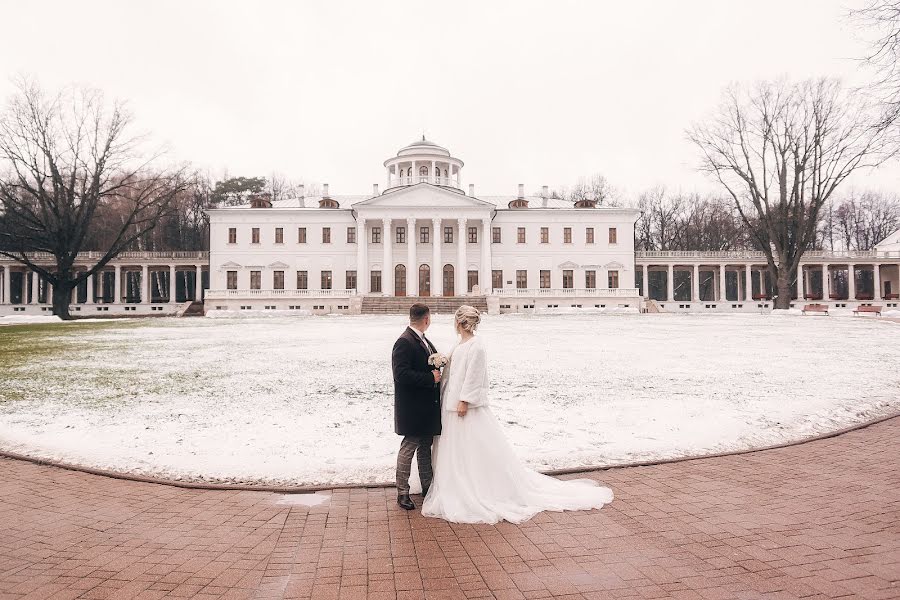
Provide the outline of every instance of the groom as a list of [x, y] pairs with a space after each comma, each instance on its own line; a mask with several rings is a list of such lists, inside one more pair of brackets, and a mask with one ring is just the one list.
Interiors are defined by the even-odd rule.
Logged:
[[395, 394], [395, 433], [404, 436], [397, 459], [396, 480], [399, 507], [411, 511], [416, 507], [409, 495], [409, 479], [413, 455], [417, 453], [419, 473], [424, 497], [432, 481], [432, 460], [431, 456], [433, 436], [441, 434], [440, 397], [440, 371], [428, 364], [428, 357], [437, 351], [424, 334], [430, 324], [430, 309], [425, 304], [412, 304], [409, 313], [409, 326], [394, 344], [392, 355], [392, 366]]

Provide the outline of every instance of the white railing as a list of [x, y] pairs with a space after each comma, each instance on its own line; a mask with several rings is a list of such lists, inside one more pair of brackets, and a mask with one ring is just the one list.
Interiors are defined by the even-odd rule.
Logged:
[[[125, 259], [142, 259], [146, 260], [161, 259], [183, 259], [209, 261], [209, 251], [123, 251], [113, 258], [111, 262], [121, 261]], [[85, 251], [77, 254], [76, 261], [95, 261], [101, 259], [106, 252], [94, 251]], [[46, 252], [26, 252], [26, 257], [33, 261], [47, 261], [56, 262], [53, 254]], [[4, 255], [0, 255], [0, 261], [7, 261], [14, 262], [16, 260]]]
[[492, 291], [492, 296], [515, 296], [538, 297], [544, 296], [551, 297], [636, 297], [641, 295], [637, 288], [616, 288], [614, 289], [602, 288], [505, 288], [503, 289], [496, 289]]
[[390, 179], [387, 190], [396, 187], [415, 185], [419, 183], [429, 183], [440, 186], [451, 187], [459, 189], [459, 185], [456, 178], [426, 176], [414, 176], [410, 177], [404, 176], [397, 178]]
[[293, 290], [289, 289], [279, 290], [249, 289], [234, 289], [216, 290], [210, 289], [205, 292], [206, 299], [220, 299], [261, 298], [302, 298], [347, 297], [356, 296], [356, 290], [315, 290], [311, 289], [301, 290]]
[[[730, 259], [766, 261], [766, 255], [760, 251], [739, 250], [735, 251], [635, 251], [635, 259], [639, 261], [643, 259], [677, 259], [681, 258], [694, 259]], [[801, 259], [887, 259], [900, 258], [900, 251], [851, 250], [835, 251], [817, 251], [805, 251]]]

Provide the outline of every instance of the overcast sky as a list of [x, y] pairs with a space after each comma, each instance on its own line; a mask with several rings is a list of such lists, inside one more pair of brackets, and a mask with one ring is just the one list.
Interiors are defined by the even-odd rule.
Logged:
[[[835, 75], [857, 84], [866, 78], [855, 60], [865, 52], [864, 40], [845, 16], [856, 0], [651, 1], [371, 2], [202, 2], [170, 1], [4, 2], [0, 54], [0, 97], [10, 94], [13, 74], [33, 74], [47, 89], [74, 82], [102, 88], [108, 96], [127, 100], [139, 127], [170, 148], [173, 156], [209, 170], [212, 175], [268, 175], [275, 171], [296, 179], [330, 183], [333, 194], [364, 194], [385, 180], [383, 161], [423, 133], [465, 161], [463, 183], [475, 183], [477, 194], [514, 194], [520, 182], [530, 191], [573, 184], [580, 176], [601, 173], [628, 195], [659, 183], [685, 190], [710, 189], [713, 185], [695, 170], [696, 153], [683, 136], [686, 127], [712, 110], [728, 82]], [[856, 183], [895, 189], [900, 171], [894, 163]]]

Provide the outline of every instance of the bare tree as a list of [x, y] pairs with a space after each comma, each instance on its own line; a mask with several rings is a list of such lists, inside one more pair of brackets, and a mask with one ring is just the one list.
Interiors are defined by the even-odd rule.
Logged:
[[[185, 186], [182, 170], [169, 171], [151, 170], [150, 161], [141, 159], [140, 138], [128, 135], [131, 118], [121, 104], [107, 106], [99, 92], [85, 89], [71, 89], [52, 97], [46, 96], [35, 82], [22, 79], [0, 119], [0, 162], [5, 168], [0, 179], [0, 205], [5, 223], [0, 230], [0, 253], [13, 258], [53, 285], [53, 313], [67, 320], [72, 290], [135, 241], [153, 229], [168, 212], [172, 200]], [[100, 259], [81, 273], [76, 272], [75, 261], [94, 225], [100, 223], [109, 227], [109, 242]], [[51, 269], [35, 263], [27, 253], [35, 251], [53, 254], [56, 265]]]
[[614, 206], [620, 206], [619, 195], [617, 191], [609, 182], [606, 177], [600, 174], [595, 174], [589, 177], [581, 177], [575, 185], [570, 188], [566, 187], [558, 190], [554, 189], [550, 194], [550, 198], [557, 198], [574, 202], [581, 200], [595, 200], [599, 205]]
[[886, 109], [885, 117], [889, 122], [896, 120], [900, 111], [900, 0], [868, 0], [864, 7], [851, 12], [856, 20], [871, 36], [871, 50], [865, 58], [865, 62], [875, 69], [876, 78], [872, 87]]
[[793, 84], [785, 82], [761, 82], [749, 90], [738, 87], [729, 88], [716, 114], [707, 121], [695, 124], [687, 135], [701, 152], [701, 169], [712, 175], [729, 194], [746, 227], [752, 243], [766, 254], [768, 271], [777, 288], [776, 309], [789, 309], [792, 283], [802, 254], [815, 244], [821, 211], [835, 191], [851, 174], [861, 168], [879, 165], [896, 152], [896, 143], [888, 134], [888, 125], [860, 96], [846, 94], [835, 79], [817, 79]]
[[742, 222], [735, 212], [729, 199], [718, 196], [702, 197], [696, 193], [686, 194], [669, 194], [664, 187], [659, 186], [641, 193], [638, 200], [638, 207], [641, 213], [636, 224], [636, 249], [651, 250], [691, 250], [714, 251], [729, 250], [747, 247], [747, 240]]
[[900, 227], [900, 198], [871, 191], [858, 192], [854, 190], [833, 204], [829, 211], [831, 218], [825, 220], [830, 227], [828, 234], [833, 241], [836, 237], [840, 249], [859, 250], [869, 250]]

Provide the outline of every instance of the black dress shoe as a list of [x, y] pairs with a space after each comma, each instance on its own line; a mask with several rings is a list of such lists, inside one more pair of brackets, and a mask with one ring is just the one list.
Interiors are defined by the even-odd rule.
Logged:
[[430, 488], [429, 487], [425, 487], [424, 489], [423, 487], [422, 494], [423, 498], [427, 495]]
[[400, 507], [406, 510], [415, 510], [415, 505], [408, 494], [402, 494], [398, 496], [397, 502]]

